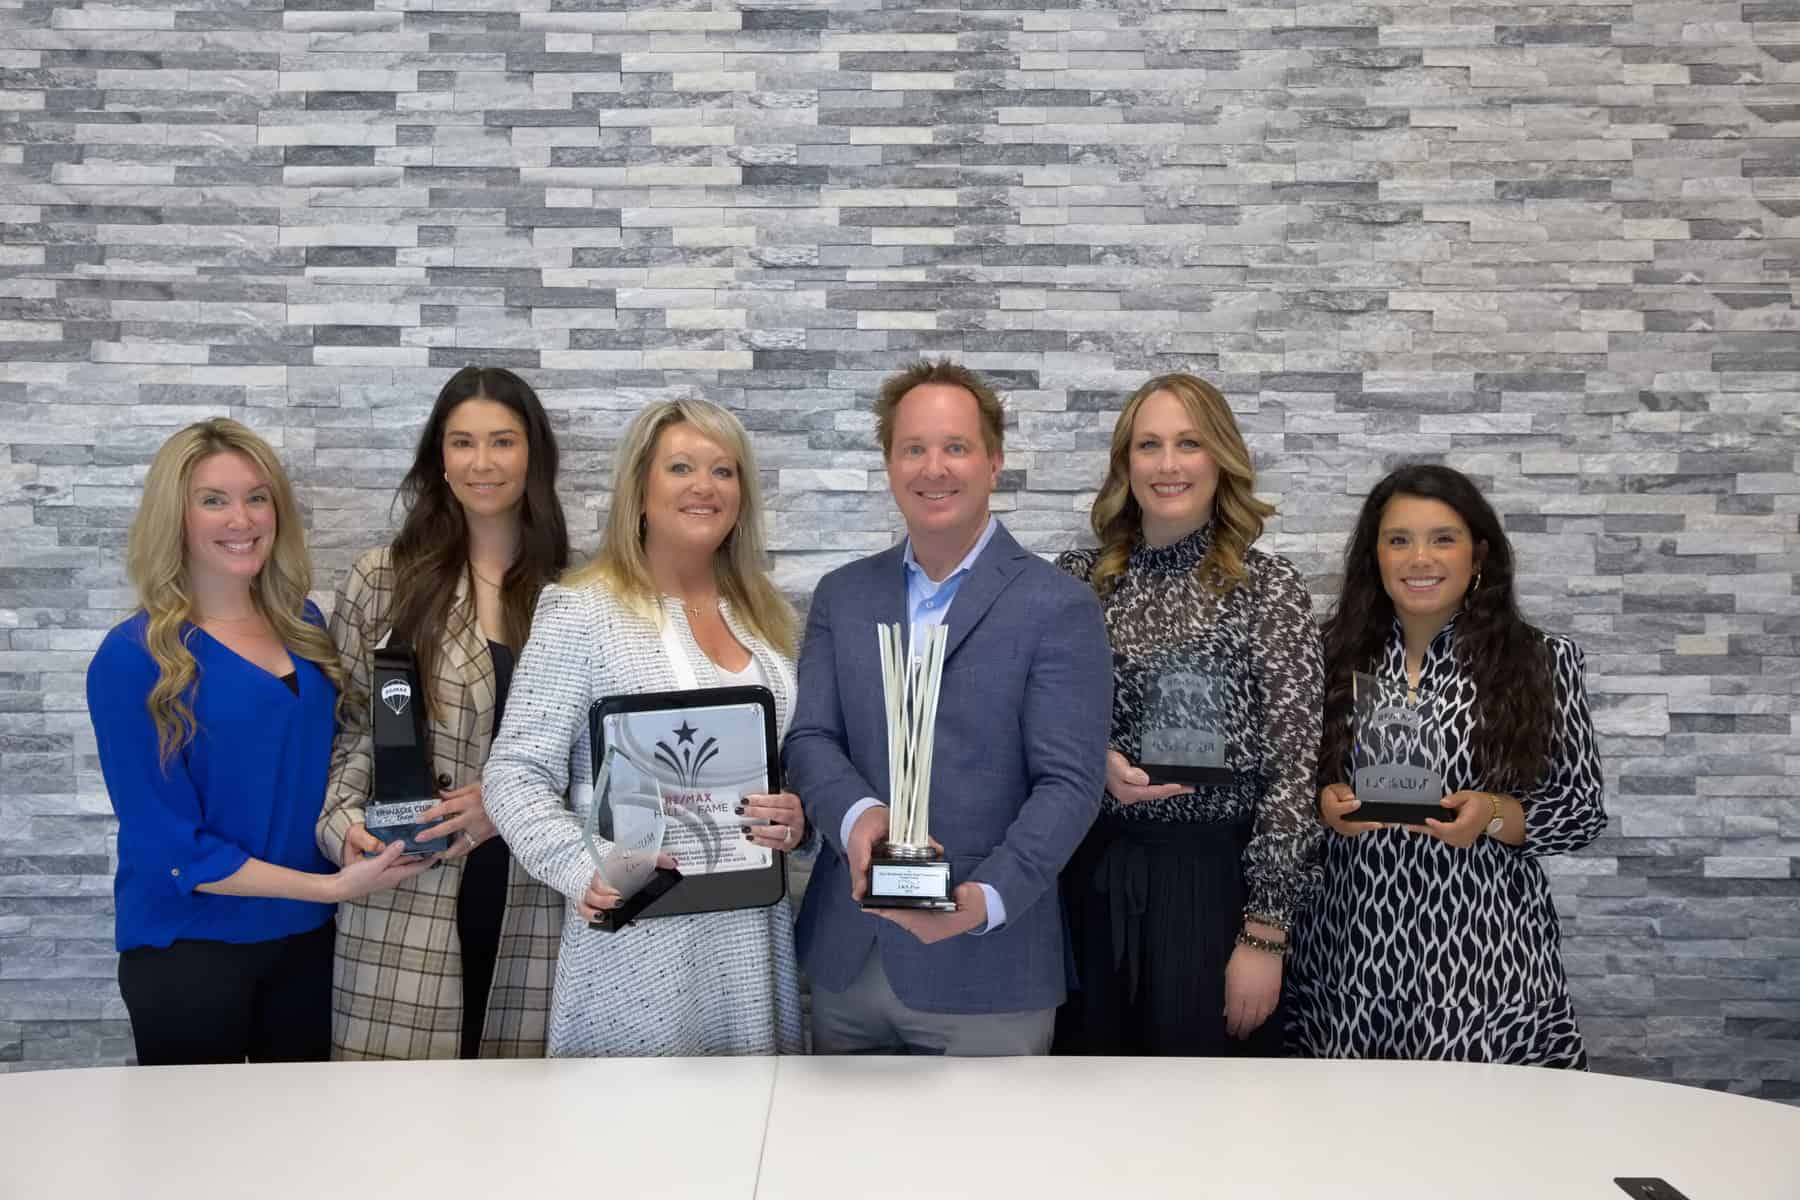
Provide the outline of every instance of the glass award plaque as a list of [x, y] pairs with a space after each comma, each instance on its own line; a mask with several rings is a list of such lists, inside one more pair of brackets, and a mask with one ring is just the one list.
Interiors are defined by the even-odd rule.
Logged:
[[658, 893], [640, 913], [645, 918], [771, 905], [786, 895], [785, 854], [748, 841], [738, 809], [746, 795], [780, 792], [780, 770], [773, 694], [766, 687], [751, 686], [603, 697], [589, 712], [589, 737], [597, 761], [629, 762], [640, 795], [654, 791], [660, 797], [663, 820], [658, 846], [676, 859], [683, 886]]
[[1201, 653], [1195, 652], [1173, 657], [1149, 670], [1145, 679], [1145, 709], [1136, 764], [1148, 774], [1150, 784], [1217, 785], [1230, 783], [1234, 777], [1226, 758], [1226, 681]]
[[680, 870], [658, 867], [657, 861], [664, 844], [667, 816], [663, 795], [656, 777], [615, 746], [607, 749], [596, 774], [583, 825], [584, 844], [601, 877], [622, 896], [621, 905], [601, 912], [589, 927], [615, 933], [638, 918], [652, 904], [682, 881]]
[[371, 797], [364, 810], [365, 830], [384, 843], [404, 839], [406, 856], [430, 855], [449, 849], [450, 835], [420, 841], [421, 815], [439, 802], [428, 756], [422, 701], [414, 656], [408, 646], [391, 644], [374, 651], [371, 687], [372, 724]]
[[1454, 816], [1439, 803], [1445, 795], [1441, 771], [1441, 740], [1431, 695], [1412, 691], [1405, 682], [1357, 672], [1353, 678], [1352, 786], [1360, 805], [1349, 819], [1421, 825], [1426, 819], [1448, 820]]

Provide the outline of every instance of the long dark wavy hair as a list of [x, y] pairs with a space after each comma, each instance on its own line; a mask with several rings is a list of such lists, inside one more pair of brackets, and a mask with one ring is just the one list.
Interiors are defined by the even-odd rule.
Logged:
[[1341, 591], [1322, 627], [1327, 677], [1324, 704], [1324, 733], [1319, 760], [1319, 784], [1344, 781], [1344, 766], [1350, 747], [1353, 673], [1370, 670], [1384, 651], [1396, 613], [1380, 578], [1376, 542], [1384, 509], [1395, 495], [1437, 500], [1452, 508], [1469, 528], [1475, 546], [1486, 546], [1456, 622], [1452, 653], [1475, 684], [1479, 713], [1474, 734], [1473, 761], [1480, 776], [1494, 789], [1523, 789], [1541, 778], [1548, 767], [1555, 703], [1550, 657], [1544, 634], [1523, 620], [1514, 593], [1514, 556], [1498, 515], [1469, 478], [1448, 466], [1409, 463], [1393, 471], [1375, 485], [1364, 502], [1345, 556]]
[[392, 613], [393, 632], [413, 647], [430, 710], [437, 712], [431, 689], [460, 580], [469, 573], [467, 520], [445, 477], [443, 446], [445, 426], [451, 413], [467, 399], [484, 399], [503, 405], [519, 417], [527, 438], [528, 464], [520, 511], [519, 552], [501, 581], [505, 642], [516, 650], [524, 645], [540, 591], [569, 565], [570, 547], [564, 513], [555, 488], [559, 454], [546, 412], [532, 388], [513, 371], [469, 365], [452, 376], [439, 393], [419, 440], [413, 463], [400, 485], [397, 500], [406, 507], [406, 518], [392, 545], [395, 592]]

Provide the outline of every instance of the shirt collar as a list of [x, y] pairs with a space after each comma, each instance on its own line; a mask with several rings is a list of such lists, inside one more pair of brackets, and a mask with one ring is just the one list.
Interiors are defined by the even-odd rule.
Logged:
[[915, 575], [928, 586], [939, 587], [969, 570], [990, 542], [997, 528], [997, 518], [990, 514], [989, 520], [982, 534], [963, 560], [941, 581], [931, 581], [915, 557], [910, 536], [905, 540], [902, 560], [909, 578]]

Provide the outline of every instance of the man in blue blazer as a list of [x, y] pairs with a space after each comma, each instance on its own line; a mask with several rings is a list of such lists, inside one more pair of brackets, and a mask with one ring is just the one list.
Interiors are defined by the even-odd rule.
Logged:
[[[875, 409], [890, 485], [908, 529], [905, 543], [833, 571], [820, 582], [812, 600], [799, 665], [797, 699], [784, 750], [786, 777], [824, 841], [796, 926], [800, 960], [812, 980], [814, 1045], [817, 1052], [917, 1052], [980, 1055], [1045, 1053], [1066, 987], [1064, 932], [1056, 879], [1095, 817], [1103, 787], [1113, 683], [1109, 649], [1096, 598], [1088, 588], [1022, 548], [988, 510], [1002, 464], [1002, 408], [992, 389], [972, 371], [946, 360], [914, 363], [883, 383]], [[872, 850], [887, 832], [887, 728], [876, 626], [898, 622], [906, 635], [939, 621], [948, 627], [930, 784], [929, 830], [950, 858], [957, 911], [861, 910]]]

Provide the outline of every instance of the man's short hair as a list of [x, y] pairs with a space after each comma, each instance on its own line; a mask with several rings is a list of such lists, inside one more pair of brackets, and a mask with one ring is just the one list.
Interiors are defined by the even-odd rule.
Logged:
[[1002, 453], [1003, 449], [1004, 408], [996, 392], [979, 374], [945, 357], [934, 362], [921, 359], [905, 364], [899, 371], [885, 379], [880, 386], [875, 406], [878, 439], [885, 459], [891, 456], [897, 409], [904, 396], [918, 386], [935, 383], [954, 385], [968, 391], [977, 401], [985, 449], [990, 455]]

